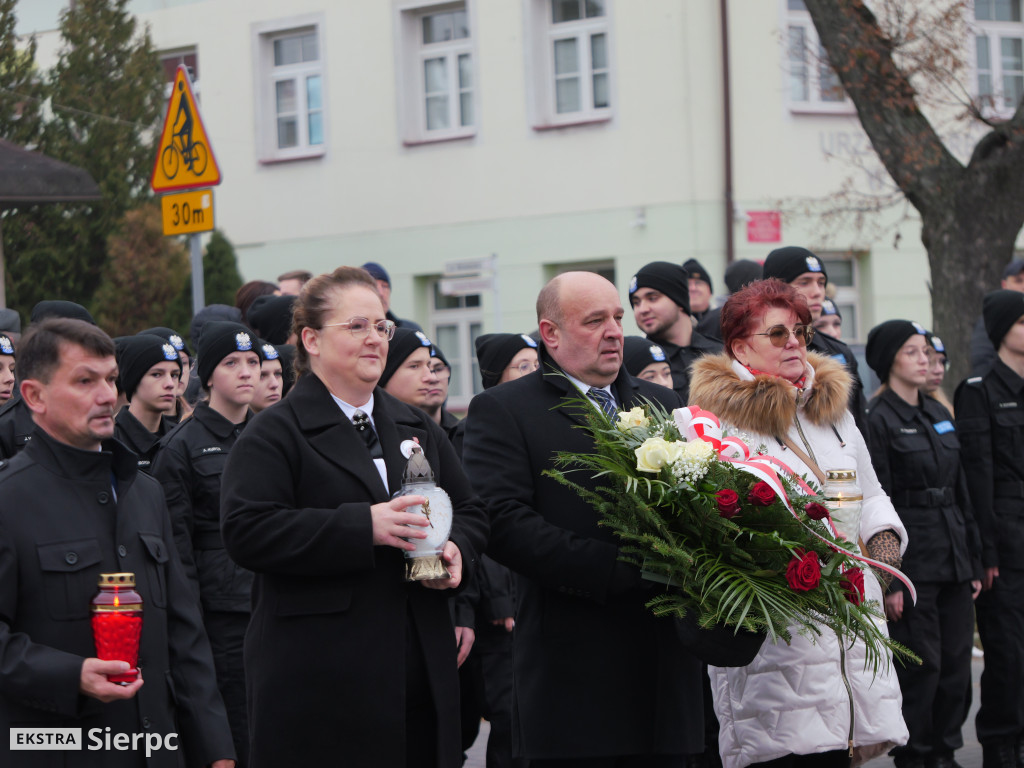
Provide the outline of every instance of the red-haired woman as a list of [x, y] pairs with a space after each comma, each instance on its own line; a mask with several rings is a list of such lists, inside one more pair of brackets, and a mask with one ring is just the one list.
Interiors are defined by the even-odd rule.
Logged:
[[[730, 297], [720, 313], [725, 353], [700, 359], [693, 366], [690, 402], [715, 413], [730, 434], [740, 436], [752, 448], [762, 447], [798, 473], [813, 479], [829, 469], [855, 469], [864, 495], [860, 537], [871, 551], [888, 542], [893, 560], [906, 543], [906, 531], [876, 478], [864, 440], [847, 408], [850, 378], [840, 363], [806, 350], [814, 331], [807, 303], [791, 286], [772, 279], [754, 283]], [[849, 766], [851, 746], [857, 749], [857, 762], [906, 742], [908, 734], [901, 712], [901, 693], [891, 664], [874, 672], [865, 662], [865, 647], [827, 632], [813, 639], [794, 633], [792, 643], [764, 644], [755, 660], [746, 667], [709, 668], [717, 715], [721, 725], [720, 750], [726, 768], [752, 765], [787, 766]], [[866, 599], [882, 603], [882, 594], [877, 578], [865, 573]], [[885, 631], [884, 620], [877, 620], [878, 629]]]

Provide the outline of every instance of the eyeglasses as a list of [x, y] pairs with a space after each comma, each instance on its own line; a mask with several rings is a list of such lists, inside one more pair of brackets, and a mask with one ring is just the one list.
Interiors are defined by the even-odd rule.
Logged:
[[522, 362], [517, 365], [511, 365], [507, 366], [506, 370], [514, 369], [524, 376], [540, 368], [539, 361], [531, 361], [527, 360]]
[[768, 337], [773, 346], [780, 348], [785, 347], [789, 340], [791, 333], [797, 340], [801, 345], [806, 347], [812, 340], [815, 332], [812, 326], [801, 324], [796, 324], [792, 330], [781, 324], [770, 327], [766, 332], [750, 334], [753, 336], [764, 336]]
[[383, 320], [376, 323], [371, 323], [366, 317], [352, 317], [348, 322], [324, 324], [322, 328], [335, 327], [346, 327], [354, 338], [365, 338], [369, 333], [372, 327], [379, 336], [390, 340], [395, 336], [396, 324], [390, 320]]

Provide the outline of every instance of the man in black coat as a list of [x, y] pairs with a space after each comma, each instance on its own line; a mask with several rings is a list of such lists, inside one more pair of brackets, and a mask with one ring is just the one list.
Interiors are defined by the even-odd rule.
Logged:
[[[703, 751], [702, 693], [699, 661], [685, 649], [675, 621], [655, 618], [644, 606], [651, 595], [637, 568], [619, 560], [620, 551], [612, 532], [599, 526], [597, 513], [573, 491], [542, 473], [554, 466], [555, 451], [592, 452], [594, 443], [583, 428], [589, 405], [578, 401], [582, 391], [598, 407], [628, 409], [646, 399], [670, 409], [684, 405], [678, 395], [664, 387], [635, 379], [622, 368], [622, 307], [613, 284], [591, 272], [564, 273], [546, 285], [538, 299], [538, 319], [543, 344], [541, 370], [478, 394], [470, 404], [464, 448], [464, 465], [491, 514], [492, 536], [488, 552], [519, 574], [519, 607], [514, 634], [513, 740], [517, 754], [530, 758], [531, 768], [558, 766], [638, 766], [666, 768], [686, 765], [686, 755]], [[575, 475], [572, 480], [592, 489], [600, 482]]]
[[[61, 766], [232, 766], [234, 754], [225, 713], [214, 682], [212, 657], [199, 613], [177, 556], [162, 492], [155, 481], [138, 471], [135, 455], [112, 438], [117, 368], [112, 341], [102, 331], [80, 320], [54, 319], [32, 327], [18, 353], [23, 400], [38, 425], [24, 451], [9, 461], [0, 462], [0, 700], [0, 731], [12, 727], [81, 728], [81, 751], [64, 753]], [[138, 664], [143, 677], [125, 686], [111, 683], [106, 676], [129, 669], [126, 661], [97, 659], [90, 619], [90, 600], [96, 592], [99, 573], [132, 572], [145, 606]], [[1, 740], [0, 763], [5, 766], [40, 765], [35, 752], [7, 751], [7, 739]], [[126, 734], [134, 745], [125, 750], [94, 748], [118, 734]], [[155, 748], [147, 761], [146, 746]]]
[[690, 309], [689, 275], [684, 267], [668, 262], [652, 262], [640, 269], [630, 281], [629, 298], [636, 322], [650, 340], [661, 346], [667, 358], [672, 374], [673, 388], [686, 405], [689, 397], [690, 368], [694, 361], [707, 354], [716, 354], [724, 350], [721, 342], [707, 337], [696, 331]]

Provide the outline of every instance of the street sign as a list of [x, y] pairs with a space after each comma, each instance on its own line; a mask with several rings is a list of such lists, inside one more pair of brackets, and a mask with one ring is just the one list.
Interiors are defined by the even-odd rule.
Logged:
[[442, 295], [449, 296], [464, 296], [477, 294], [494, 289], [494, 280], [493, 276], [468, 275], [470, 276], [447, 278], [442, 277], [439, 282], [439, 289]]
[[492, 270], [494, 267], [493, 256], [444, 262], [444, 271], [445, 275], [454, 277], [469, 274], [478, 274], [485, 271]]
[[214, 225], [213, 190], [205, 189], [161, 196], [161, 202], [163, 217], [163, 233], [168, 236], [213, 231]]
[[186, 67], [179, 64], [174, 81], [151, 179], [151, 187], [156, 193], [215, 186], [221, 183], [221, 176], [197, 106]]

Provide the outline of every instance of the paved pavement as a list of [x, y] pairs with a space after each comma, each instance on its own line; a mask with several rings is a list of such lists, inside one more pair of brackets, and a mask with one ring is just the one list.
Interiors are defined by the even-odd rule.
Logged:
[[[974, 718], [978, 708], [980, 697], [979, 685], [980, 675], [983, 668], [983, 658], [975, 658], [972, 663], [973, 692], [972, 705], [968, 719], [963, 729], [964, 746], [955, 756], [957, 762], [964, 768], [982, 768], [982, 750], [975, 737]], [[484, 721], [481, 725], [480, 734], [473, 747], [468, 753], [468, 758], [463, 768], [486, 768], [485, 756], [487, 735], [489, 734], [489, 725]], [[867, 764], [871, 768], [889, 768], [894, 765], [892, 758], [885, 757], [874, 760]]]

